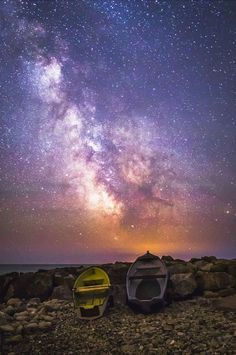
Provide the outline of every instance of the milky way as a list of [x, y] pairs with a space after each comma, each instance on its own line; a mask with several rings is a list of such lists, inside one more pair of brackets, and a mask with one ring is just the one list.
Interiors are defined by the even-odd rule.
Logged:
[[236, 160], [235, 79], [236, 65], [235, 36], [236, 3], [230, 1], [110, 1], [5, 0], [0, 4], [1, 48], [0, 70], [1, 126], [1, 220], [2, 230], [0, 242], [4, 262], [100, 262], [105, 260], [130, 259], [148, 249], [160, 254], [171, 254], [185, 258], [207, 254], [229, 257], [235, 256], [236, 209]]

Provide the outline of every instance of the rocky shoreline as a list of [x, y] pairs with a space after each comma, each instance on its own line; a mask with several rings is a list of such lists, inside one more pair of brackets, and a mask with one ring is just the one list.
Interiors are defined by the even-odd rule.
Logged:
[[170, 276], [168, 292], [173, 301], [171, 305], [153, 314], [146, 315], [135, 313], [125, 304], [125, 277], [130, 263], [118, 263], [101, 265], [109, 274], [113, 286], [115, 306], [109, 310], [107, 315], [93, 322], [75, 320], [71, 292], [75, 278], [82, 272], [84, 268], [67, 268], [23, 274], [13, 273], [0, 276], [0, 293], [1, 301], [0, 308], [1, 354], [88, 354], [134, 354], [138, 353], [145, 354], [235, 354], [236, 345], [235, 340], [236, 333], [235, 322], [236, 298], [236, 260], [217, 259], [213, 257], [204, 257], [200, 259], [192, 259], [188, 262], [167, 256], [164, 259], [168, 268]]

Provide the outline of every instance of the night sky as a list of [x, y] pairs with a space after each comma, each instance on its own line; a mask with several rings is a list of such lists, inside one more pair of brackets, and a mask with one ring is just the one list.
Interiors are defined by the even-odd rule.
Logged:
[[153, 253], [185, 258], [207, 255], [231, 258], [236, 256], [236, 44], [236, 1], [178, 0], [174, 1], [108, 0], [0, 0], [0, 115], [1, 125], [0, 138], [1, 160], [0, 183], [1, 203], [0, 208], [1, 234], [0, 239], [1, 263], [88, 263], [121, 260], [132, 260], [149, 249]]

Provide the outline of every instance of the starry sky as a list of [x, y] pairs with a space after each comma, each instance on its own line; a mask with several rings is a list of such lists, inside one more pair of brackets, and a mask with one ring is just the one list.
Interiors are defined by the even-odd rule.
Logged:
[[230, 258], [236, 256], [236, 65], [236, 2], [227, 0], [168, 0], [62, 0], [0, 0], [0, 146], [1, 162], [0, 179], [1, 263], [94, 263], [119, 260], [132, 260], [149, 249], [153, 253], [185, 258], [207, 255]]

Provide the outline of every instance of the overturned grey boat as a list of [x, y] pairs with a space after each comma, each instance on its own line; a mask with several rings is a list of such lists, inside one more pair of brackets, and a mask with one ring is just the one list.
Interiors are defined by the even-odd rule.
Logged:
[[168, 279], [168, 272], [166, 267], [163, 261], [157, 256], [152, 254], [148, 252], [142, 256], [138, 257], [129, 269], [126, 277], [126, 281], [127, 301], [129, 305], [138, 306], [142, 311], [146, 312], [150, 312], [154, 306], [160, 305], [161, 306], [165, 305], [165, 301], [166, 291]]

